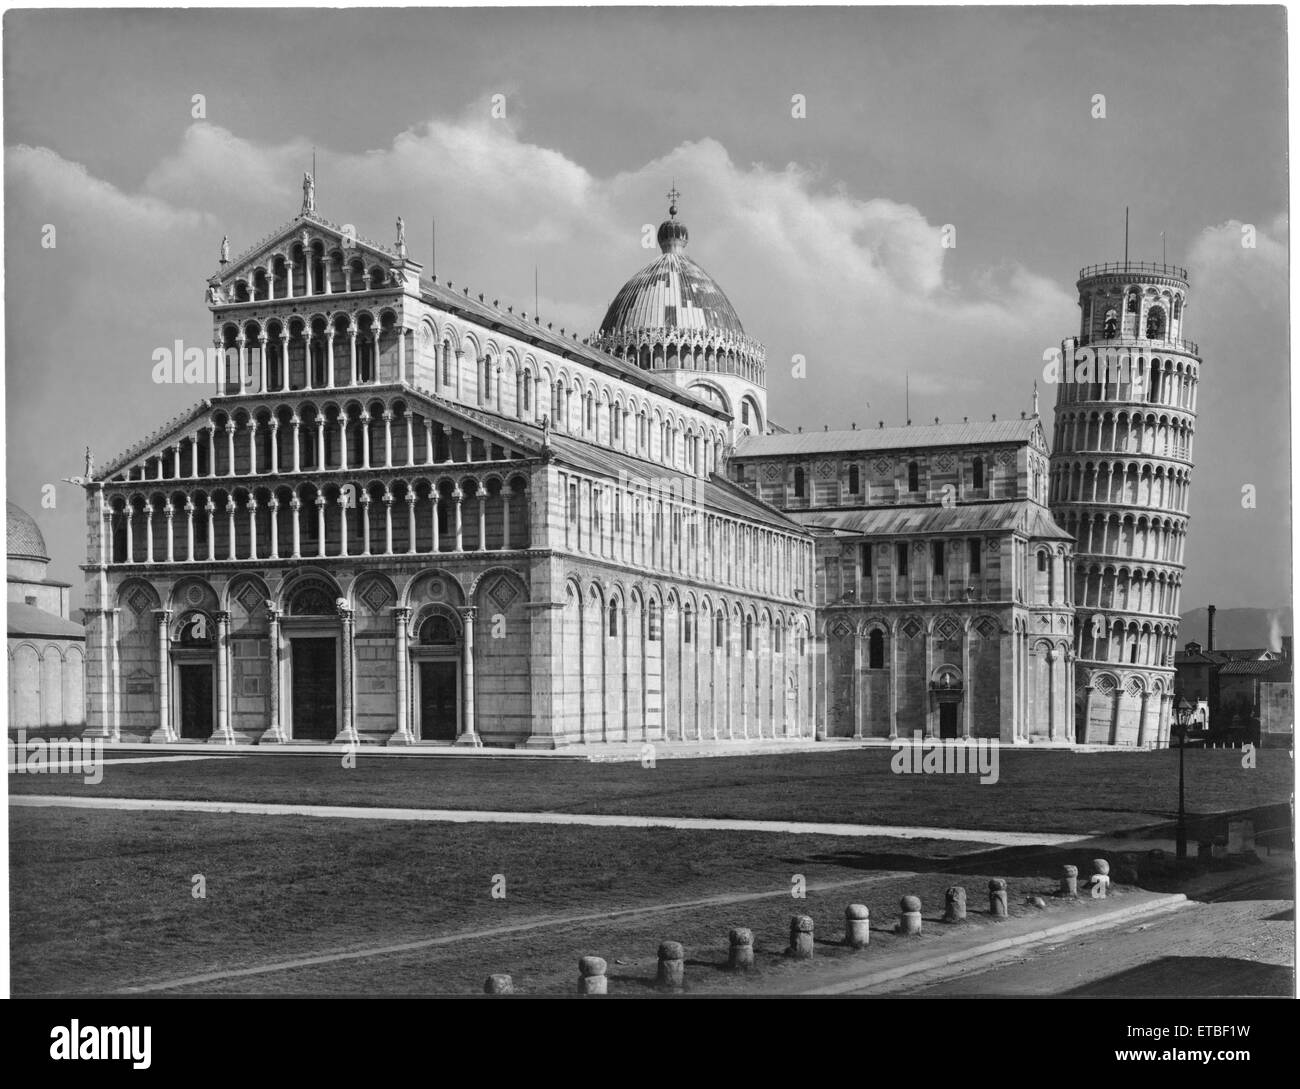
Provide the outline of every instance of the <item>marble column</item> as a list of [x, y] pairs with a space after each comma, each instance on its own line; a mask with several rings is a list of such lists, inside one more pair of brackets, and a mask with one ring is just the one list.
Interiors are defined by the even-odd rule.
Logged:
[[461, 731], [456, 741], [457, 745], [479, 747], [483, 744], [476, 732], [475, 711], [474, 626], [477, 609], [472, 606], [459, 609], [463, 622], [462, 677], [462, 710]]

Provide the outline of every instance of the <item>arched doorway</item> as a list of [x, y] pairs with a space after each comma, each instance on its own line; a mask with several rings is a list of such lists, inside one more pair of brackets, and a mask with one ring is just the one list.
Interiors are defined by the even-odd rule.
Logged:
[[214, 678], [216, 653], [215, 624], [211, 616], [201, 610], [192, 610], [184, 613], [172, 627], [170, 655], [175, 695], [175, 715], [180, 741], [207, 741], [213, 734], [215, 716], [215, 693]]
[[415, 641], [410, 650], [412, 663], [413, 697], [416, 719], [414, 732], [417, 740], [428, 742], [455, 742], [461, 731], [461, 671], [463, 634], [460, 622], [449, 610], [435, 608], [420, 620]]
[[339, 732], [340, 685], [338, 592], [336, 588], [319, 577], [307, 577], [298, 582], [288, 594], [288, 606], [281, 626], [288, 648], [288, 695], [292, 741], [332, 742]]

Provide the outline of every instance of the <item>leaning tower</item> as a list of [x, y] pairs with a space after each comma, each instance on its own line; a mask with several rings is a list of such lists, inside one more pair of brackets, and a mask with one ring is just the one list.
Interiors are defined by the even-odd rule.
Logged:
[[1182, 336], [1188, 289], [1187, 271], [1172, 265], [1128, 262], [1085, 267], [1079, 275], [1080, 334], [1062, 343], [1051, 470], [1050, 504], [1057, 522], [1077, 539], [1074, 600], [1076, 611], [1076, 740], [1091, 744], [1147, 747], [1168, 745], [1186, 532], [1199, 358], [1197, 346]]

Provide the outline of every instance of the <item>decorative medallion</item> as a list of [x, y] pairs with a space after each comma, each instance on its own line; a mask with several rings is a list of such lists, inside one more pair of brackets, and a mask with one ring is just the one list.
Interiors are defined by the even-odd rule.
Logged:
[[853, 631], [852, 627], [848, 622], [841, 618], [831, 627], [831, 634], [837, 638], [842, 639], [852, 635]]
[[1142, 683], [1136, 678], [1130, 678], [1125, 687], [1125, 691], [1131, 696], [1136, 696], [1140, 694], [1142, 690]]
[[128, 599], [128, 604], [131, 609], [138, 614], [142, 613], [152, 606], [152, 600], [143, 588], [137, 588]]
[[946, 472], [951, 470], [953, 463], [952, 457], [947, 454], [943, 454], [938, 458], [936, 463], [938, 471], [942, 472]]
[[997, 633], [997, 623], [986, 617], [980, 619], [975, 625], [975, 630], [981, 637], [986, 639], [991, 638]]
[[824, 461], [816, 464], [816, 473], [819, 477], [828, 478], [835, 476], [835, 468], [832, 462], [828, 461]]
[[1115, 684], [1111, 677], [1107, 675], [1100, 675], [1094, 681], [1094, 689], [1099, 692], [1105, 695], [1109, 695], [1115, 688]]
[[192, 606], [197, 606], [201, 604], [204, 598], [204, 593], [202, 587], [197, 584], [191, 584], [186, 591], [186, 602]]
[[488, 596], [501, 612], [505, 612], [519, 596], [517, 588], [510, 580], [503, 576], [498, 579], [489, 591]]
[[765, 465], [763, 470], [765, 478], [769, 481], [774, 481], [779, 478], [781, 471], [777, 464], [773, 463], [769, 463]]
[[1003, 450], [998, 455], [998, 462], [1003, 465], [1007, 465], [1011, 463], [1013, 459], [1013, 453], [1008, 450]]
[[373, 579], [361, 595], [362, 600], [372, 612], [378, 613], [392, 600], [387, 586], [381, 580]]
[[909, 639], [915, 639], [922, 631], [922, 627], [918, 621], [913, 618], [909, 618], [902, 626], [901, 630], [903, 635]]
[[936, 637], [941, 641], [945, 642], [954, 640], [958, 635], [960, 630], [959, 626], [953, 619], [945, 617], [937, 625], [935, 631]]
[[426, 585], [426, 593], [429, 598], [434, 601], [442, 601], [446, 596], [446, 587], [444, 581], [438, 578], [433, 578]]
[[875, 463], [875, 469], [878, 474], [885, 475], [891, 471], [892, 467], [892, 462], [886, 458], [880, 458]]
[[[247, 584], [236, 599], [250, 615], [254, 613], [263, 600], [252, 584]], [[196, 604], [199, 603], [190, 597], [191, 603]], [[198, 596], [202, 598], [201, 591]], [[192, 590], [198, 590], [194, 586]]]

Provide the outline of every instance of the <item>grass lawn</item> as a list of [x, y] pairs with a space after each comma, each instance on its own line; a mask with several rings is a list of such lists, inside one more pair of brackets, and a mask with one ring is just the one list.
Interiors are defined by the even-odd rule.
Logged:
[[[891, 753], [884, 748], [741, 757], [664, 760], [648, 770], [637, 763], [590, 763], [475, 759], [397, 759], [359, 754], [352, 770], [334, 756], [235, 756], [211, 760], [107, 766], [99, 785], [85, 785], [78, 774], [9, 775], [10, 792], [318, 804], [736, 818], [896, 824], [1017, 831], [1078, 832], [1108, 831], [1168, 820], [1177, 809], [1177, 751], [1083, 754], [1062, 751], [1001, 751], [998, 782], [983, 786], [975, 775], [897, 775], [890, 772]], [[1287, 801], [1292, 789], [1293, 763], [1284, 750], [1259, 750], [1256, 769], [1243, 769], [1237, 750], [1190, 750], [1186, 753], [1188, 811], [1209, 814]]]
[[[102, 992], [334, 951], [403, 943], [557, 917], [596, 916], [573, 923], [377, 956], [194, 984], [182, 989], [204, 993], [475, 993], [489, 972], [508, 971], [523, 992], [572, 993], [578, 956], [592, 953], [609, 959], [612, 990], [644, 992], [652, 983], [659, 940], [683, 941], [695, 990], [728, 990], [744, 984], [722, 971], [729, 927], [753, 928], [759, 974], [792, 971], [782, 955], [791, 914], [812, 914], [823, 954], [841, 957], [844, 905], [862, 901], [872, 910], [874, 948], [903, 940], [890, 933], [903, 893], [922, 896], [930, 941], [942, 941], [943, 890], [954, 883], [967, 886], [972, 925], [985, 925], [987, 875], [1008, 876], [1012, 914], [1025, 913], [1028, 893], [1051, 894], [1061, 858], [1073, 859], [1085, 873], [1089, 853], [989, 851], [980, 844], [668, 830], [425, 824], [298, 818], [12, 809], [11, 813], [12, 983], [14, 994]], [[750, 893], [770, 893], [762, 900], [647, 911], [655, 905]], [[810, 889], [806, 900], [789, 894], [793, 874], [803, 874]], [[491, 897], [493, 874], [505, 875], [505, 899]], [[195, 873], [206, 878], [206, 898], [191, 896]], [[854, 883], [821, 893], [816, 885]]]

